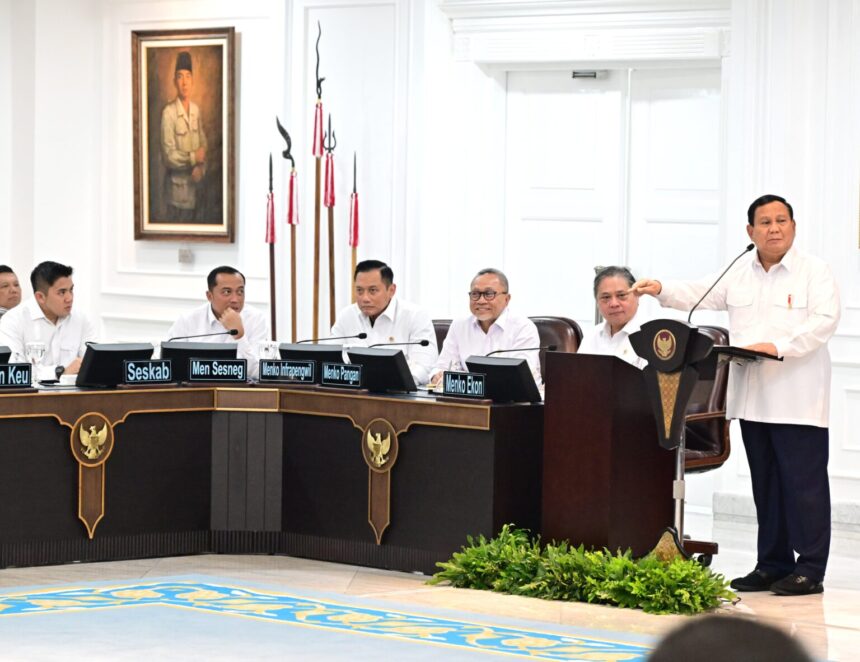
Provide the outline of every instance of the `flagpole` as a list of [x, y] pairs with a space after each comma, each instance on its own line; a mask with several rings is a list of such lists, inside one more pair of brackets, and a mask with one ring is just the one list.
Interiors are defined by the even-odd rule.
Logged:
[[329, 327], [334, 326], [336, 314], [335, 275], [334, 210], [335, 200], [333, 150], [336, 146], [336, 137], [331, 127], [331, 114], [328, 118], [328, 130], [325, 136], [324, 147], [326, 151], [324, 197], [323, 201], [328, 211], [328, 247], [329, 269]]
[[267, 223], [266, 240], [269, 245], [269, 274], [270, 296], [271, 336], [273, 341], [277, 340], [276, 318], [277, 320], [276, 306], [275, 251], [275, 220], [273, 186], [273, 174], [272, 155], [270, 151], [269, 158], [269, 188], [267, 206]]
[[283, 128], [276, 116], [277, 128], [286, 143], [286, 148], [282, 153], [282, 157], [291, 162], [290, 178], [288, 187], [287, 222], [290, 227], [291, 249], [291, 339], [295, 343], [297, 339], [297, 282], [296, 227], [299, 221], [298, 202], [297, 172], [295, 166], [295, 160], [291, 153], [292, 142], [289, 133]]
[[349, 239], [349, 244], [351, 248], [351, 269], [350, 273], [351, 285], [351, 298], [352, 304], [356, 302], [355, 288], [354, 285], [355, 271], [357, 264], [357, 248], [359, 240], [359, 214], [357, 184], [357, 157], [354, 151], [354, 172], [353, 191], [350, 197]]
[[313, 320], [312, 337], [315, 342], [319, 336], [319, 289], [321, 213], [321, 158], [323, 153], [322, 122], [323, 113], [322, 96], [322, 83], [325, 78], [320, 78], [319, 73], [320, 58], [319, 53], [319, 43], [321, 39], [321, 27], [318, 21], [318, 37], [316, 43], [316, 87], [317, 97], [315, 113], [312, 152], [315, 159], [315, 188], [314, 211], [314, 242], [313, 265]]

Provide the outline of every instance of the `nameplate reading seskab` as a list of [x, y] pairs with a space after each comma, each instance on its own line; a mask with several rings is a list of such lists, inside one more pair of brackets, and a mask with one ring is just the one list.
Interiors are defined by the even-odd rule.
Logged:
[[170, 359], [162, 359], [158, 360], [140, 360], [134, 361], [124, 360], [123, 383], [127, 385], [159, 384], [170, 383], [172, 380], [172, 364]]
[[8, 364], [0, 364], [0, 388], [15, 388], [30, 387], [32, 379], [32, 366], [27, 363], [12, 363]]
[[247, 361], [243, 359], [203, 359], [191, 358], [189, 362], [189, 381], [194, 382], [247, 382]]
[[445, 371], [443, 374], [443, 395], [463, 397], [485, 398], [485, 384], [486, 378], [485, 374], [461, 372], [451, 372]]
[[353, 364], [323, 363], [322, 367], [321, 384], [327, 386], [331, 386], [353, 388], [360, 388], [362, 381], [362, 366]]
[[266, 382], [314, 383], [315, 361], [288, 360], [260, 360], [259, 382]]

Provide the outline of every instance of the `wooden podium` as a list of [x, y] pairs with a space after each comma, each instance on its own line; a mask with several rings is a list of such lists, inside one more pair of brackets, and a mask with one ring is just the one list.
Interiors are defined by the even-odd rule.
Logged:
[[594, 355], [549, 352], [546, 356], [542, 510], [542, 536], [545, 541], [564, 539], [577, 546], [631, 549], [636, 556], [644, 555], [655, 546], [663, 529], [673, 524], [672, 486], [674, 475], [674, 454], [658, 445], [655, 419], [640, 370], [615, 357]]

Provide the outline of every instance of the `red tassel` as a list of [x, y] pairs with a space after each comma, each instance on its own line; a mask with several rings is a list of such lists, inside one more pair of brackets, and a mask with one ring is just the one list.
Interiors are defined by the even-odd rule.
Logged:
[[334, 180], [333, 163], [333, 156], [330, 152], [326, 154], [325, 165], [325, 176], [324, 201], [324, 205], [327, 209], [335, 206]]
[[349, 228], [349, 247], [357, 247], [359, 244], [359, 218], [358, 193], [351, 193]]
[[318, 158], [322, 156], [323, 152], [323, 109], [322, 102], [319, 98], [316, 103], [315, 112], [314, 127], [312, 149], [313, 156]]
[[269, 244], [275, 244], [275, 220], [274, 197], [271, 191], [268, 193], [267, 210], [267, 217], [265, 241]]
[[290, 177], [289, 186], [288, 202], [287, 221], [288, 225], [297, 225], [299, 222], [298, 199], [298, 191], [296, 181], [297, 173], [295, 169], [292, 169]]

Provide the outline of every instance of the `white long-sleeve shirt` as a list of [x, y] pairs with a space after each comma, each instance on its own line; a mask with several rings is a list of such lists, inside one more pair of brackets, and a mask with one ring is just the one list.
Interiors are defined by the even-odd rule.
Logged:
[[[508, 306], [485, 333], [474, 314], [453, 321], [444, 342], [439, 358], [432, 372], [449, 370], [454, 363], [462, 370], [466, 369], [466, 359], [473, 355], [484, 356], [493, 351], [523, 348], [533, 348], [541, 346], [536, 325], [529, 318], [513, 313]], [[526, 359], [537, 383], [541, 384], [539, 354], [538, 350], [525, 352], [509, 352], [498, 356], [506, 358], [521, 358]]]
[[647, 361], [637, 355], [629, 340], [629, 336], [639, 330], [641, 324], [645, 322], [640, 309], [616, 335], [611, 335], [609, 322], [605, 321], [595, 326], [590, 332], [586, 333], [576, 353], [615, 356], [641, 369], [647, 365]]
[[34, 298], [30, 298], [0, 317], [0, 345], [8, 345], [12, 351], [9, 361], [29, 363], [26, 353], [26, 344], [32, 342], [41, 342], [45, 344], [46, 352], [35, 373], [38, 380], [56, 379], [56, 366], [66, 366], [76, 358], [83, 357], [87, 342], [96, 340], [95, 328], [83, 314], [73, 310], [68, 316], [59, 318], [55, 324], [49, 321]]
[[[728, 311], [732, 345], [741, 347], [762, 342], [773, 342], [782, 361], [764, 360], [731, 365], [727, 398], [727, 417], [762, 422], [828, 426], [831, 366], [827, 343], [837, 327], [840, 316], [840, 300], [837, 286], [829, 266], [819, 258], [807, 255], [792, 247], [778, 264], [765, 271], [755, 252], [741, 259], [726, 275], [702, 303], [702, 308]], [[665, 282], [658, 298], [662, 305], [687, 310], [701, 297], [714, 280], [715, 276], [695, 282]]]
[[376, 319], [372, 326], [368, 316], [361, 312], [357, 304], [351, 304], [341, 310], [331, 331], [331, 337], [336, 337], [357, 335], [363, 332], [367, 334], [367, 338], [363, 340], [356, 339], [346, 341], [344, 346], [365, 347], [380, 343], [418, 342], [425, 339], [429, 341], [429, 345], [425, 347], [414, 345], [391, 348], [403, 351], [416, 384], [427, 384], [431, 369], [438, 356], [438, 349], [432, 320], [427, 312], [415, 305], [399, 299], [395, 296], [390, 301], [388, 306]]
[[[267, 318], [263, 312], [245, 305], [240, 313], [245, 334], [239, 339], [229, 335], [221, 335], [192, 340], [197, 342], [230, 343], [237, 343], [237, 358], [248, 360], [248, 374], [251, 379], [257, 379], [259, 371], [259, 347], [261, 342], [269, 339]], [[207, 302], [180, 316], [170, 329], [166, 338], [182, 337], [214, 333], [222, 333], [227, 330], [215, 316], [212, 311], [211, 304]]]

